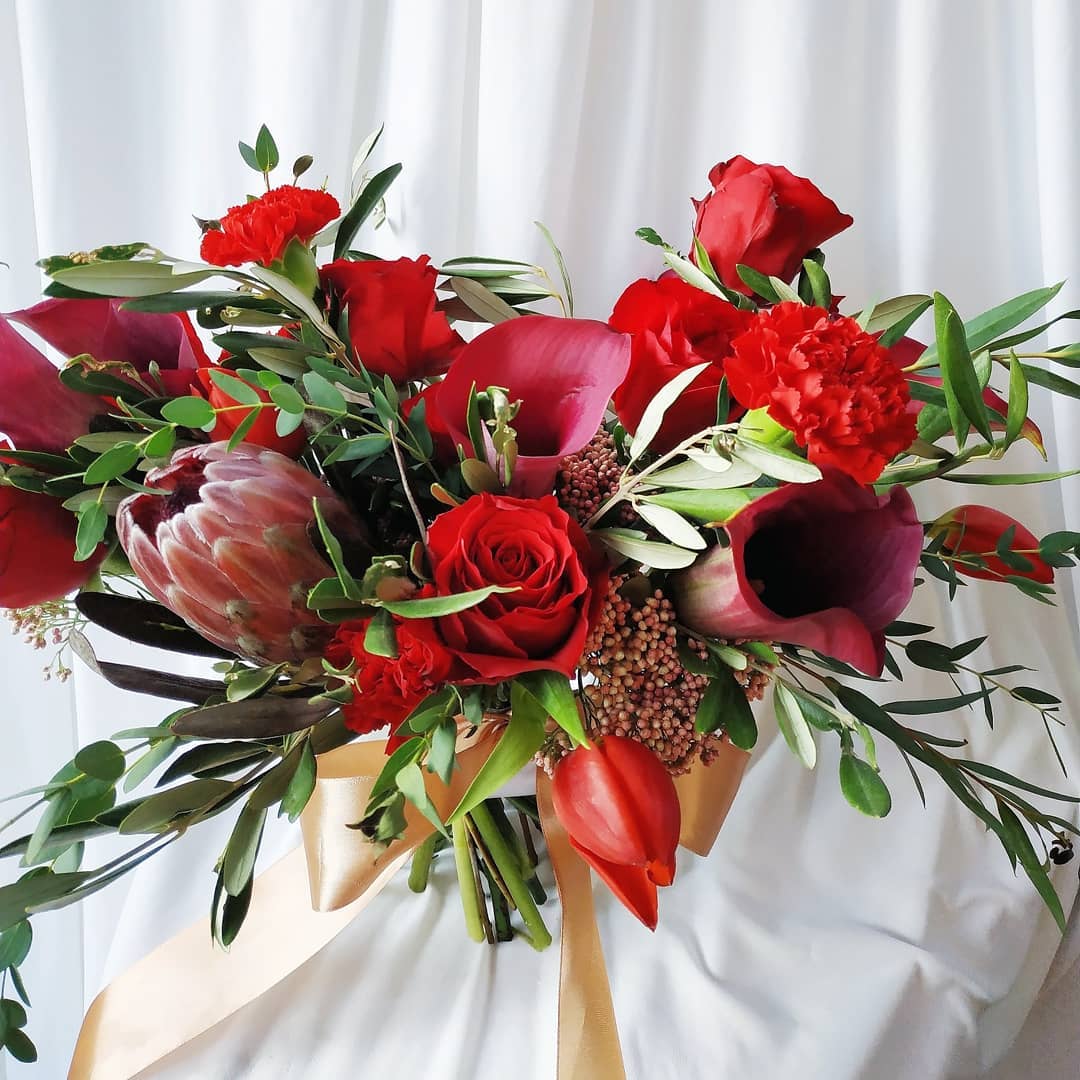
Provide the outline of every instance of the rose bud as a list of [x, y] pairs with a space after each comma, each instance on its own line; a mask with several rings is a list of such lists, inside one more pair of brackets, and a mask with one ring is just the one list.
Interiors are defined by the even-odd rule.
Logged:
[[148, 472], [144, 484], [161, 492], [130, 495], [119, 507], [116, 524], [120, 542], [137, 575], [153, 596], [213, 643], [262, 663], [299, 660], [321, 654], [333, 630], [305, 605], [309, 588], [335, 572], [312, 543], [314, 528], [313, 499], [317, 499], [326, 522], [345, 548], [361, 541], [360, 528], [339, 496], [305, 469], [279, 453], [242, 444], [231, 452], [221, 442], [184, 449], [174, 455], [169, 465]]
[[708, 177], [714, 189], [702, 201], [693, 201], [697, 212], [694, 234], [705, 249], [719, 278], [727, 287], [748, 294], [752, 291], [739, 277], [735, 265], [742, 264], [787, 282], [794, 277], [809, 252], [854, 223], [852, 216], [845, 214], [809, 180], [792, 174], [784, 167], [754, 163], [741, 155], [714, 166]]
[[[717, 422], [718, 389], [724, 376], [724, 362], [731, 352], [731, 340], [746, 329], [750, 316], [724, 300], [711, 295], [675, 277], [663, 277], [658, 280], [640, 279], [629, 286], [618, 299], [608, 323], [614, 329], [631, 335], [631, 357], [628, 375], [614, 393], [613, 403], [620, 420], [630, 433], [635, 433], [646, 408], [658, 391], [681, 371], [707, 361], [712, 366], [700, 374], [667, 413], [651, 447], [662, 453]], [[725, 421], [738, 420], [745, 410], [732, 399]]]
[[75, 562], [76, 518], [52, 497], [5, 486], [0, 488], [0, 608], [24, 608], [62, 597], [83, 585], [93, 573], [105, 551], [102, 545], [97, 556], [81, 562]]
[[185, 395], [197, 366], [208, 362], [202, 345], [186, 313], [147, 313], [124, 310], [124, 299], [103, 299], [97, 300], [52, 299], [10, 315], [11, 319], [27, 327], [68, 357], [89, 353], [97, 362], [128, 366], [130, 374], [121, 367], [109, 370], [111, 375], [138, 384], [157, 394], [155, 380], [148, 375], [151, 363], [156, 364], [163, 390], [170, 395]]
[[324, 288], [330, 287], [339, 297], [342, 309], [347, 314], [350, 340], [356, 355], [368, 371], [380, 377], [387, 375], [397, 384], [445, 373], [465, 343], [442, 311], [437, 309], [436, 283], [438, 274], [426, 255], [417, 259], [336, 261], [322, 268], [320, 275]]
[[593, 748], [577, 747], [556, 764], [552, 784], [553, 809], [566, 831], [571, 844], [605, 882], [620, 901], [650, 929], [656, 928], [658, 916], [657, 887], [670, 885], [674, 880], [676, 851], [681, 827], [681, 810], [675, 786], [665, 767], [651, 750], [634, 739], [611, 735], [595, 740]]
[[456, 444], [471, 456], [472, 446], [467, 427], [467, 406], [473, 387], [481, 391], [492, 385], [506, 388], [510, 402], [522, 402], [513, 424], [517, 437], [517, 459], [509, 491], [513, 495], [536, 498], [552, 491], [561, 459], [582, 449], [596, 434], [612, 394], [626, 376], [630, 358], [630, 339], [597, 321], [534, 315], [510, 319], [491, 328], [470, 342], [455, 361], [439, 389], [437, 399], [428, 398], [429, 414], [436, 401], [441, 423], [448, 428]]
[[[930, 537], [945, 536], [941, 554], [957, 557], [952, 565], [959, 573], [978, 579], [1002, 581], [1010, 577], [1026, 578], [1043, 584], [1053, 584], [1054, 570], [1039, 555], [1039, 541], [1026, 527], [1007, 514], [989, 507], [978, 505], [962, 505], [937, 518], [929, 530]], [[1014, 529], [1009, 550], [1027, 563], [1027, 567], [1011, 567], [996, 552], [1001, 537], [1010, 527]], [[963, 561], [963, 556], [976, 557], [978, 564]]]
[[907, 490], [900, 485], [880, 497], [839, 471], [829, 468], [821, 480], [807, 484], [787, 484], [755, 500], [725, 524], [728, 545], [710, 548], [693, 566], [674, 577], [676, 607], [683, 623], [695, 632], [722, 638], [751, 638], [805, 646], [877, 677], [884, 663], [884, 628], [901, 614], [911, 598], [924, 533]]

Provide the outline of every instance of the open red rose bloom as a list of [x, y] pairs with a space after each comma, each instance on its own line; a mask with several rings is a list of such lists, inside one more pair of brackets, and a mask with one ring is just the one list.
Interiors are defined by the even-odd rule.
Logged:
[[[973, 656], [983, 638], [952, 645], [923, 621], [901, 621], [916, 589], [960, 603], [973, 588], [1000, 588], [1043, 602], [1080, 553], [1080, 534], [1062, 528], [1041, 536], [1002, 510], [970, 504], [921, 516], [921, 485], [941, 480], [1007, 484], [1013, 474], [979, 472], [979, 460], [1045, 448], [1028, 410], [1029, 388], [1073, 386], [1034, 365], [1076, 352], [1024, 353], [1024, 324], [1057, 290], [1029, 293], [965, 324], [944, 296], [906, 296], [841, 313], [819, 247], [853, 221], [805, 178], [737, 156], [713, 169], [685, 254], [664, 243], [653, 274], [628, 284], [606, 319], [568, 317], [573, 301], [528, 263], [485, 259], [373, 258], [357, 235], [396, 175], [396, 165], [374, 175], [345, 215], [327, 190], [269, 185], [277, 152], [267, 131], [244, 154], [266, 177], [267, 192], [204, 224], [201, 264], [177, 264], [141, 244], [44, 260], [58, 296], [0, 319], [0, 601], [37, 645], [93, 622], [123, 638], [215, 661], [200, 678], [102, 661], [96, 669], [118, 685], [181, 703], [162, 728], [141, 731], [146, 757], [100, 742], [43, 788], [52, 818], [14, 846], [35, 873], [0, 891], [0, 954], [27, 911], [97, 887], [98, 871], [57, 872], [76, 842], [99, 831], [170, 836], [235, 805], [241, 815], [219, 865], [212, 931], [228, 945], [244, 920], [263, 820], [273, 808], [295, 820], [317, 791], [321, 826], [307, 828], [313, 866], [335, 850], [414, 855], [414, 884], [442, 848], [451, 848], [473, 937], [547, 944], [534, 821], [549, 834], [557, 881], [589, 865], [637, 918], [655, 928], [680, 841], [707, 853], [764, 720], [810, 769], [835, 738], [843, 797], [871, 817], [888, 813], [895, 761], [874, 746], [893, 740], [917, 770], [936, 772], [1002, 841], [1055, 909], [1048, 870], [1030, 856], [1028, 832], [1045, 834], [1052, 861], [1067, 861], [1070, 843], [1033, 804], [1025, 782], [942, 751], [923, 714], [1033, 709], [1051, 718], [1058, 699]], [[898, 681], [917, 668], [946, 681], [923, 701], [894, 688], [871, 696], [857, 677]], [[114, 807], [120, 776], [135, 784], [176, 753], [162, 790]], [[519, 825], [506, 814], [501, 793], [520, 771], [539, 776], [538, 799], [515, 797]], [[363, 767], [343, 778], [338, 747], [360, 735]], [[360, 896], [365, 874], [349, 867], [331, 906]], [[926, 347], [904, 335], [932, 307], [936, 340]], [[58, 370], [22, 330], [69, 358]], [[1062, 478], [1023, 466], [1017, 482]]]

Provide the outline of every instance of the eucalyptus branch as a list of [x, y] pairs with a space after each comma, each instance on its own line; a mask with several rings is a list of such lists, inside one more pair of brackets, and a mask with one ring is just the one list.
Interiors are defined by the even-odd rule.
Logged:
[[699, 443], [711, 439], [716, 435], [730, 433], [733, 429], [732, 425], [716, 425], [706, 429], [683, 441], [673, 449], [663, 454], [639, 472], [631, 474], [629, 465], [624, 469], [617, 489], [585, 523], [585, 530], [593, 528], [606, 514], [620, 502], [629, 498], [637, 487], [651, 475], [677, 457], [685, 453]]
[[419, 536], [422, 543], [426, 544], [427, 534], [426, 525], [419, 507], [411, 488], [398, 440], [395, 432], [391, 430], [389, 436], [394, 457], [401, 479], [404, 492], [417, 524]]

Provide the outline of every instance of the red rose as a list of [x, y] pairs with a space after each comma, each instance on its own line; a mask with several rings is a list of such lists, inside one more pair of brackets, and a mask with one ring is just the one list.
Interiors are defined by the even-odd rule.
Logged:
[[436, 308], [436, 270], [430, 266], [428, 255], [415, 259], [349, 261], [338, 260], [321, 269], [321, 281], [336, 292], [348, 317], [349, 333], [356, 355], [369, 371], [379, 376], [388, 375], [397, 383], [444, 373], [465, 342], [452, 328], [445, 314]]
[[295, 238], [305, 245], [324, 227], [340, 215], [340, 207], [336, 199], [325, 191], [284, 185], [240, 206], [232, 207], [220, 221], [221, 228], [208, 230], [203, 237], [200, 252], [204, 261], [217, 265], [236, 265], [252, 262], [267, 266], [280, 259], [289, 243]]
[[[706, 362], [712, 363], [680, 398], [677, 407], [670, 409], [652, 446], [661, 453], [716, 422], [717, 392], [724, 373], [724, 361], [731, 351], [731, 339], [746, 329], [751, 315], [673, 276], [656, 280], [642, 279], [630, 285], [618, 299], [608, 325], [631, 336], [631, 360], [628, 375], [612, 397], [620, 421], [633, 434], [645, 409], [656, 393], [682, 370]], [[726, 419], [737, 419], [744, 410], [735, 402]]]
[[75, 563], [76, 519], [55, 498], [10, 487], [0, 487], [0, 608], [22, 608], [60, 598], [84, 584], [99, 563], [100, 557]]
[[733, 354], [725, 364], [732, 395], [750, 409], [766, 407], [770, 417], [794, 433], [797, 443], [808, 448], [808, 458], [817, 465], [834, 465], [862, 483], [872, 483], [895, 455], [907, 449], [916, 436], [915, 417], [908, 410], [910, 398], [907, 382], [886, 349], [849, 317], [831, 318], [824, 309], [786, 301], [754, 315], [749, 328], [732, 342]]
[[714, 190], [702, 200], [694, 202], [697, 212], [694, 231], [722, 282], [728, 287], [748, 294], [752, 291], [740, 279], [734, 267], [740, 263], [788, 282], [794, 277], [807, 253], [854, 223], [851, 216], [840, 212], [836, 204], [821, 193], [813, 183], [779, 166], [757, 164], [738, 155], [727, 162], [716, 165], [708, 175]]
[[589, 630], [605, 593], [608, 564], [592, 550], [583, 529], [562, 510], [552, 495], [533, 500], [482, 494], [437, 517], [429, 530], [427, 549], [437, 595], [452, 595], [492, 585], [509, 587], [515, 591], [494, 594], [476, 607], [435, 620], [440, 636], [447, 648], [476, 674], [472, 681], [493, 684], [529, 670], [555, 670], [569, 677], [577, 665]]
[[389, 658], [368, 653], [364, 646], [364, 637], [371, 619], [341, 624], [327, 648], [326, 657], [336, 668], [343, 669], [355, 660], [355, 691], [353, 700], [341, 707], [346, 727], [364, 735], [389, 725], [396, 728], [421, 701], [448, 681], [453, 667], [453, 659], [440, 642], [430, 620], [396, 619], [397, 658]]

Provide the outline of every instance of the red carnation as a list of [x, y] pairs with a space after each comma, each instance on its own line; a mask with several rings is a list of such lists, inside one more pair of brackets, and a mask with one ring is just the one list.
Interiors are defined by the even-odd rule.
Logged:
[[[618, 299], [608, 325], [631, 336], [631, 360], [628, 375], [612, 397], [620, 420], [631, 433], [635, 432], [644, 410], [658, 391], [681, 371], [707, 361], [713, 366], [702, 373], [680, 399], [677, 407], [669, 410], [652, 447], [662, 453], [716, 422], [717, 394], [724, 372], [724, 360], [730, 355], [732, 339], [746, 329], [751, 315], [671, 275], [657, 280], [641, 279], [630, 285]], [[744, 410], [735, 402], [726, 419], [738, 419]]]
[[326, 651], [328, 661], [340, 669], [346, 668], [353, 660], [356, 664], [354, 675], [356, 686], [353, 700], [342, 707], [346, 727], [362, 734], [372, 732], [388, 725], [395, 729], [421, 701], [449, 680], [453, 664], [452, 658], [439, 640], [430, 620], [396, 619], [397, 657], [390, 658], [368, 653], [363, 644], [370, 619], [341, 624]]
[[808, 458], [817, 465], [834, 465], [862, 483], [872, 483], [895, 455], [907, 449], [916, 435], [915, 418], [908, 410], [910, 398], [907, 382], [887, 351], [849, 317], [831, 317], [824, 309], [786, 301], [755, 316], [746, 332], [732, 341], [733, 354], [725, 364], [732, 395], [750, 409], [766, 407], [770, 417], [794, 433], [797, 443], [808, 448]]
[[287, 246], [294, 238], [306, 245], [319, 231], [341, 214], [337, 199], [325, 191], [284, 185], [240, 206], [232, 207], [220, 222], [220, 228], [207, 231], [202, 239], [201, 256], [205, 261], [217, 265], [238, 265], [249, 262], [268, 266], [281, 258]]

